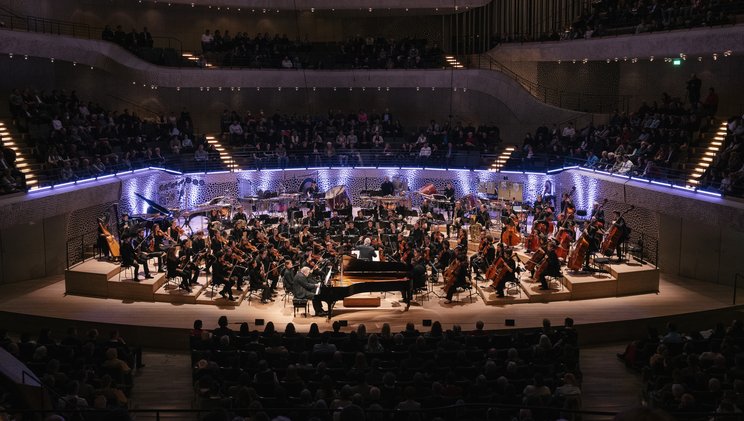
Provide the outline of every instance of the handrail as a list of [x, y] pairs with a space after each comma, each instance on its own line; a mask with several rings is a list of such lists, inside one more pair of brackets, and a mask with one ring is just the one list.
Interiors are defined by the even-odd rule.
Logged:
[[620, 110], [628, 113], [630, 106], [630, 101], [636, 95], [617, 94], [619, 95], [597, 94], [582, 92], [570, 92], [544, 86], [528, 79], [516, 73], [503, 64], [494, 59], [489, 53], [468, 55], [462, 58], [463, 64], [468, 67], [493, 70], [501, 72], [523, 86], [532, 96], [541, 101], [554, 106], [581, 111], [591, 111], [603, 113], [608, 113], [615, 110]]
[[[101, 40], [101, 34], [104, 28], [94, 26], [81, 22], [76, 22], [25, 15], [20, 15], [6, 9], [5, 12], [0, 14], [0, 20], [4, 18], [7, 20], [3, 28], [18, 31], [49, 33], [59, 35], [67, 35], [78, 38], [97, 40]], [[176, 49], [181, 55], [183, 52], [183, 44], [181, 40], [177, 38], [169, 36], [152, 36], [153, 41], [159, 40], [163, 41], [164, 48], [169, 48]]]
[[109, 93], [105, 94], [111, 98], [115, 99], [115, 100], [123, 102], [131, 106], [145, 111], [157, 117], [161, 116], [164, 113], [158, 112], [147, 107], [139, 104], [131, 100]]
[[733, 303], [731, 304], [736, 305], [737, 293], [738, 285], [738, 281], [740, 278], [744, 279], [744, 274], [737, 272], [735, 275], [734, 280]]
[[[86, 236], [91, 236], [96, 240], [98, 235], [97, 228], [83, 233], [79, 235], [69, 238], [66, 243], [66, 269], [70, 270], [69, 269], [76, 264], [81, 262], [85, 260], [85, 250], [86, 242], [85, 240]], [[76, 247], [79, 240], [79, 254], [71, 255], [71, 247], [73, 244], [73, 242]], [[96, 242], [93, 242], [94, 247]], [[88, 245], [92, 245], [89, 242]]]

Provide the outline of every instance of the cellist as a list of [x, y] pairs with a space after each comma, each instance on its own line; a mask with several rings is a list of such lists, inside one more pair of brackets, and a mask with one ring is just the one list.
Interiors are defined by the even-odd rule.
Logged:
[[540, 285], [540, 290], [548, 290], [549, 288], [548, 284], [546, 280], [546, 276], [558, 277], [562, 276], [560, 262], [556, 254], [556, 244], [552, 241], [548, 241], [545, 259], [547, 259], [547, 268], [540, 273], [539, 278]]
[[495, 286], [496, 291], [499, 298], [505, 298], [504, 290], [505, 286], [508, 282], [516, 282], [517, 263], [514, 257], [511, 249], [506, 249], [504, 252], [504, 256], [503, 258], [506, 265], [501, 269], [507, 272], [501, 278], [501, 279]]
[[[613, 212], [615, 218], [612, 224], [612, 226], [616, 227], [620, 232], [620, 236], [618, 240], [614, 252], [617, 254], [619, 262], [623, 260], [622, 249], [622, 244], [627, 241], [628, 235], [628, 228], [622, 214], [618, 209]], [[608, 255], [612, 257], [612, 254]]]
[[449, 278], [445, 277], [445, 283], [447, 290], [446, 300], [445, 303], [448, 304], [452, 303], [452, 297], [458, 287], [464, 287], [468, 285], [467, 278], [467, 262], [466, 247], [465, 249], [457, 251], [456, 261], [450, 264], [458, 265], [454, 269]]

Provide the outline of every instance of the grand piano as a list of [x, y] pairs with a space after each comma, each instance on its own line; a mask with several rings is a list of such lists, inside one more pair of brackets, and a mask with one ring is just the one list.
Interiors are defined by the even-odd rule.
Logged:
[[410, 279], [407, 265], [401, 262], [375, 261], [367, 261], [358, 259], [353, 256], [343, 255], [339, 272], [327, 281], [320, 284], [318, 295], [320, 299], [328, 304], [328, 320], [332, 317], [333, 308], [336, 302], [350, 296], [361, 293], [371, 292], [401, 291], [410, 289]]

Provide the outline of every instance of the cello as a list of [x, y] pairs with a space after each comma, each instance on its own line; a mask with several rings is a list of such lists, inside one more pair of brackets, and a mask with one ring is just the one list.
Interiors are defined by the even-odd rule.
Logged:
[[[603, 254], [607, 256], [612, 255], [613, 251], [616, 249], [621, 237], [624, 233], [625, 229], [619, 227], [613, 223], [613, 224], [601, 245], [600, 249]], [[634, 210], [635, 206], [631, 204], [631, 207], [625, 211], [621, 213], [619, 218], [621, 218], [630, 211]]]
[[485, 274], [485, 278], [488, 280], [494, 280], [496, 276], [497, 276], [500, 269], [505, 263], [502, 257], [500, 257], [490, 265], [487, 270]]
[[530, 271], [534, 271], [538, 264], [543, 260], [546, 255], [544, 248], [538, 248], [527, 263], [525, 263], [525, 268]]
[[443, 276], [444, 278], [444, 290], [447, 291], [457, 282], [457, 273], [460, 269], [460, 265], [463, 264], [459, 258], [454, 258], [450, 265], [446, 268]]
[[100, 220], [98, 222], [101, 233], [105, 238], [110, 251], [113, 258], [121, 258], [120, 248], [120, 244], [119, 243], [103, 224]]

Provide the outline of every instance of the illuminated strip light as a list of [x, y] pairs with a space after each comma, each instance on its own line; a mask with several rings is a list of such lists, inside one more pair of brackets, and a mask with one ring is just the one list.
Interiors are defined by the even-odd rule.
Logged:
[[648, 183], [652, 181], [651, 180], [643, 178], [637, 177], [629, 177], [634, 181], [644, 182]]
[[651, 183], [657, 185], [667, 187], [672, 187], [674, 186], [670, 183], [667, 183], [655, 181], [652, 180]]
[[148, 168], [142, 168], [133, 170], [132, 173], [139, 173], [144, 171], [148, 171], [150, 170], [149, 166]]
[[115, 174], [108, 174], [110, 175], [106, 175], [97, 177], [98, 180], [101, 180], [110, 178], [115, 177]]
[[114, 175], [118, 176], [122, 176], [131, 174], [135, 171], [130, 170], [128, 171], [118, 172]]
[[694, 187], [686, 186], [682, 186], [674, 185], [672, 186], [674, 189], [678, 189], [690, 191], [695, 191], [695, 189]]
[[52, 187], [57, 188], [61, 188], [73, 185], [77, 182], [74, 181], [72, 182], [70, 182], [58, 184]]
[[51, 186], [46, 186], [42, 187], [36, 186], [35, 187], [31, 187], [29, 190], [29, 192], [37, 192], [47, 190], [49, 190], [53, 187]]
[[522, 172], [518, 171], [501, 171], [502, 173], [507, 174], [522, 174]]
[[226, 171], [222, 170], [224, 171], [219, 171], [209, 172], [206, 173], [210, 174], [221, 174], [230, 173], [230, 171]]
[[424, 168], [422, 167], [400, 167], [401, 170], [421, 170]]
[[722, 196], [722, 194], [703, 190], [698, 190], [695, 192], [699, 193], [715, 197], [721, 198]]
[[[433, 171], [448, 171], [448, 169], [444, 168], [425, 168], [427, 167], [423, 168], [426, 170]], [[358, 168], [360, 168], [359, 166]]]

